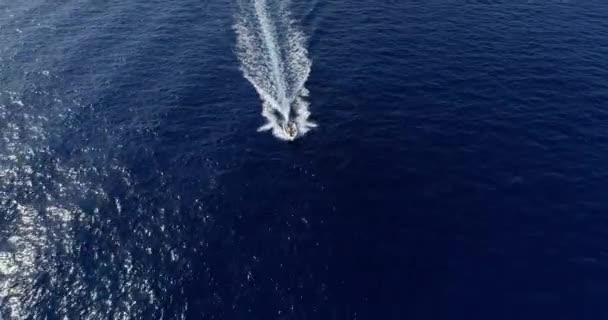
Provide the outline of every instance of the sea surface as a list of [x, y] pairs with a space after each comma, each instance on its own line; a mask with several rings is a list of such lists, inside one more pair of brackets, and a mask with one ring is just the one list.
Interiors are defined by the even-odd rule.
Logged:
[[[0, 317], [4, 319], [358, 319], [608, 319], [608, 3], [604, 1], [535, 1], [221, 0], [0, 0]], [[280, 81], [300, 84], [285, 101], [301, 101], [310, 122], [319, 125], [292, 142], [282, 141], [269, 132], [256, 132], [267, 120], [261, 111], [278, 109]], [[272, 28], [258, 29], [261, 16]], [[252, 28], [243, 33], [238, 22]]]

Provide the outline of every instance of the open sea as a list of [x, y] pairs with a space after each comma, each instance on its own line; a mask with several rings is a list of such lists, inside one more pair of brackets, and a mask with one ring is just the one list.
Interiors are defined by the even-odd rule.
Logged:
[[[596, 0], [459, 1], [361, 0], [0, 0], [0, 319], [245, 319], [249, 320], [292, 319], [600, 320], [608, 317], [608, 2]], [[289, 143], [282, 129], [289, 119], [297, 124], [299, 136]]]

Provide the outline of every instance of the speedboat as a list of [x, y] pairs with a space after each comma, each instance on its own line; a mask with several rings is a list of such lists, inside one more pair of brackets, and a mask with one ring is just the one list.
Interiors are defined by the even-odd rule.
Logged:
[[290, 120], [284, 126], [283, 124], [283, 128], [282, 128], [286, 135], [288, 139], [288, 140], [292, 141], [296, 138], [298, 134], [298, 130], [297, 126], [295, 122]]

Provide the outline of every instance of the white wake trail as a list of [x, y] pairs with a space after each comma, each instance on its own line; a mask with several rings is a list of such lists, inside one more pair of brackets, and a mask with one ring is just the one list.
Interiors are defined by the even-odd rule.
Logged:
[[292, 121], [296, 124], [299, 137], [317, 125], [307, 120], [310, 115], [309, 104], [306, 99], [309, 93], [305, 87], [312, 65], [306, 46], [306, 38], [290, 17], [288, 10], [288, 2], [277, 0], [239, 0], [240, 9], [234, 26], [237, 36], [237, 53], [244, 76], [255, 88], [263, 102], [262, 114], [267, 120], [267, 124], [259, 128], [258, 131], [272, 130], [273, 134], [278, 138], [290, 140], [283, 128], [288, 122]]
[[285, 89], [285, 81], [282, 70], [283, 70], [283, 64], [280, 56], [280, 52], [277, 46], [275, 38], [276, 32], [273, 25], [270, 22], [266, 10], [266, 0], [255, 1], [255, 11], [260, 23], [261, 30], [264, 40], [265, 45], [266, 43], [269, 58], [271, 63], [271, 68], [277, 91], [277, 100], [280, 105], [283, 116], [288, 117], [289, 115], [288, 110], [283, 110], [286, 106], [287, 101]]

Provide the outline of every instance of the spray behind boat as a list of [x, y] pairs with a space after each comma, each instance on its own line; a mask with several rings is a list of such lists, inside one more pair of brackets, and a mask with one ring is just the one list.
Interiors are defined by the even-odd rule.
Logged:
[[288, 9], [289, 1], [273, 0], [238, 0], [239, 10], [234, 27], [237, 35], [237, 43], [236, 48], [244, 77], [252, 84], [258, 93], [263, 103], [262, 114], [267, 121], [258, 131], [270, 131], [279, 139], [291, 141], [305, 134], [317, 125], [307, 120], [310, 114], [308, 109], [309, 103], [304, 99], [310, 95], [305, 85], [311, 70], [312, 62], [309, 58], [306, 46], [306, 38], [295, 22], [290, 16]]

